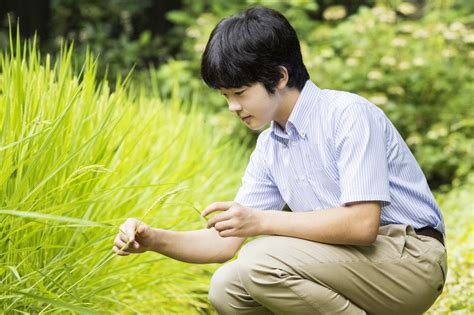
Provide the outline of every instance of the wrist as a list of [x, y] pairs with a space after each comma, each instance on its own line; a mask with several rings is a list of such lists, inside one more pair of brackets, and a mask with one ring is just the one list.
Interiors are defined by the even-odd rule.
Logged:
[[269, 213], [271, 211], [257, 210], [258, 222], [259, 222], [258, 227], [259, 225], [258, 231], [258, 235], [269, 235], [271, 234], [269, 220], [268, 221]]
[[166, 236], [165, 234], [166, 230], [158, 228], [151, 228], [150, 233], [150, 240], [149, 244], [151, 244], [147, 247], [147, 251], [151, 251], [160, 252], [163, 247], [164, 249]]

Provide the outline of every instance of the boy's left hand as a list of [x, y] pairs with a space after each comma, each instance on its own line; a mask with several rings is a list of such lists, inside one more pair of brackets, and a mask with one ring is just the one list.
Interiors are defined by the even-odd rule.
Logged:
[[204, 209], [200, 214], [204, 217], [213, 212], [218, 211], [223, 211], [220, 213], [215, 215], [208, 220], [207, 228], [211, 228], [214, 227], [219, 233], [220, 237], [228, 237], [232, 236], [245, 237], [256, 236], [261, 234], [262, 226], [262, 211], [244, 206], [236, 202], [230, 201], [225, 202], [216, 202], [211, 204]]

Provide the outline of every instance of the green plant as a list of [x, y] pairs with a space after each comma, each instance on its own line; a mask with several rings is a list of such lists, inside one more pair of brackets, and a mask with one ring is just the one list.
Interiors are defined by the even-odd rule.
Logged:
[[363, 95], [384, 110], [407, 142], [423, 168], [433, 189], [451, 184], [453, 180], [462, 182], [473, 168], [474, 154], [474, 126], [470, 117], [474, 75], [471, 70], [474, 63], [474, 31], [472, 27], [473, 16], [445, 7], [430, 11], [417, 20], [398, 11], [382, 6], [364, 8], [346, 20], [331, 24], [322, 25], [314, 30], [310, 36], [304, 39], [303, 54], [313, 79], [322, 88], [340, 89]]
[[474, 190], [474, 176], [471, 175], [466, 180], [464, 184], [451, 190], [450, 192], [443, 194], [436, 194], [437, 200], [443, 212], [446, 226], [446, 233], [448, 260], [448, 270], [445, 288], [443, 292], [431, 309], [427, 314], [471, 314], [474, 310], [474, 304], [472, 298], [472, 289], [474, 285], [474, 280], [472, 274], [474, 267], [474, 232], [474, 213], [473, 209], [474, 197], [472, 193]]
[[0, 308], [2, 312], [61, 313], [65, 311], [82, 313], [123, 311], [128, 312], [193, 313], [208, 311], [207, 286], [214, 265], [185, 265], [157, 254], [146, 254], [123, 258], [113, 256], [111, 249], [119, 225], [128, 217], [144, 218], [148, 224], [169, 229], [184, 230], [204, 228], [203, 221], [191, 208], [200, 209], [212, 201], [232, 198], [237, 188], [249, 151], [237, 141], [231, 140], [225, 132], [209, 124], [209, 115], [195, 103], [184, 106], [177, 96], [168, 100], [147, 97], [142, 91], [118, 82], [112, 92], [106, 80], [96, 80], [97, 61], [89, 54], [80, 72], [73, 70], [73, 47], [65, 47], [53, 65], [50, 56], [41, 57], [34, 43], [29, 45], [11, 41], [10, 51], [0, 54], [0, 227]]

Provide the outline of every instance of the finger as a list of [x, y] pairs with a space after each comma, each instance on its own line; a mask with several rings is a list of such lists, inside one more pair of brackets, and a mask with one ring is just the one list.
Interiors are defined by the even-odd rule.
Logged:
[[205, 217], [206, 216], [211, 213], [217, 211], [223, 211], [227, 210], [233, 206], [234, 202], [232, 201], [225, 201], [223, 202], [217, 202], [213, 203], [205, 208], [201, 213], [201, 216]]
[[135, 235], [136, 231], [139, 226], [138, 226], [135, 224], [128, 226], [126, 230], [127, 235], [129, 243], [135, 241]]
[[114, 240], [114, 245], [118, 247], [119, 248], [121, 248], [126, 249], [127, 245], [127, 243], [123, 241], [119, 238], [118, 239], [116, 238], [115, 242]]
[[135, 240], [135, 235], [140, 226], [141, 222], [138, 220], [133, 218], [128, 218], [123, 226], [123, 229], [128, 237], [128, 240], [131, 242]]
[[130, 255], [130, 253], [123, 250], [119, 250], [121, 249], [116, 246], [114, 246], [112, 250], [114, 250], [112, 251], [118, 255], [122, 256], [126, 256]]
[[214, 227], [216, 230], [220, 232], [225, 230], [234, 228], [235, 223], [231, 220], [225, 220], [227, 221], [222, 221], [215, 224]]
[[216, 223], [229, 220], [232, 218], [232, 214], [228, 212], [224, 212], [216, 215], [209, 219], [207, 223], [207, 228], [212, 228]]
[[120, 229], [121, 238], [123, 241], [128, 242], [129, 240], [132, 241], [134, 240], [134, 235], [135, 233], [134, 228], [129, 226], [128, 224], [123, 224], [125, 225], [121, 225], [119, 231]]
[[218, 232], [221, 237], [227, 237], [238, 236], [235, 229], [228, 229]]
[[139, 224], [137, 230], [136, 235], [142, 235], [147, 230], [147, 226], [144, 224]]
[[128, 236], [126, 234], [120, 233], [118, 236], [119, 239], [125, 243], [129, 242], [128, 241]]

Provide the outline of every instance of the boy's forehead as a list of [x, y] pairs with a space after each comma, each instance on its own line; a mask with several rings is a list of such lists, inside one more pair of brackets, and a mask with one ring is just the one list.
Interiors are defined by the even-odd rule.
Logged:
[[229, 92], [233, 92], [240, 91], [244, 89], [246, 89], [258, 84], [259, 83], [252, 83], [254, 84], [243, 85], [239, 87], [224, 88], [222, 87], [217, 89], [220, 91], [224, 93]]

